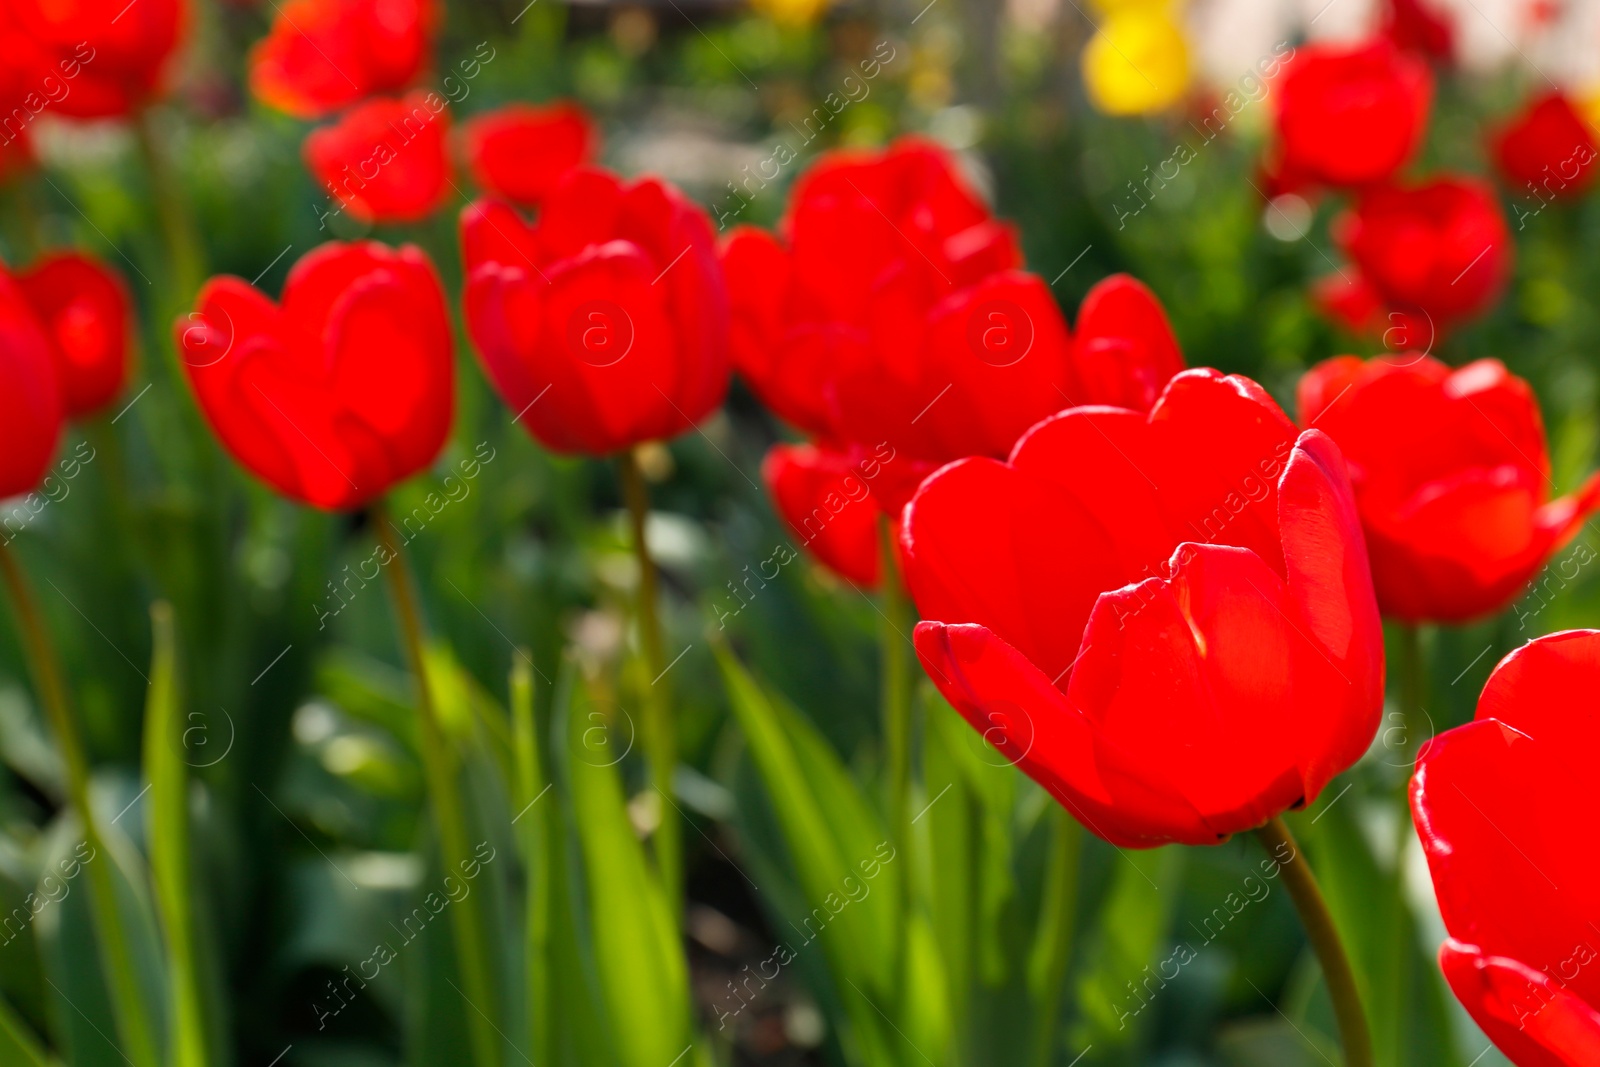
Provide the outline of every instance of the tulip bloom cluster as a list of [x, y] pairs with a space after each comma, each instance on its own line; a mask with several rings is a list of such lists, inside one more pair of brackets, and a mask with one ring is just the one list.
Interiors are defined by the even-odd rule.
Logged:
[[1313, 294], [1325, 313], [1355, 333], [1380, 336], [1390, 348], [1429, 349], [1445, 330], [1490, 308], [1502, 291], [1511, 265], [1510, 231], [1491, 188], [1465, 176], [1441, 175], [1419, 183], [1400, 177], [1425, 138], [1433, 91], [1432, 75], [1425, 59], [1398, 46], [1388, 37], [1353, 46], [1320, 45], [1301, 49], [1288, 66], [1278, 98], [1275, 143], [1269, 165], [1269, 184], [1280, 192], [1323, 187], [1353, 191], [1356, 202], [1334, 224], [1335, 239], [1352, 264], [1318, 283]]
[[1131, 277], [1108, 278], [1083, 302], [1075, 339], [1042, 278], [1024, 271], [1012, 229], [992, 216], [943, 150], [909, 138], [881, 153], [837, 153], [797, 182], [780, 237], [747, 227], [734, 231], [723, 251], [733, 305], [733, 350], [736, 367], [774, 413], [816, 441], [810, 449], [775, 448], [763, 470], [784, 518], [825, 562], [850, 580], [873, 584], [878, 575], [875, 521], [868, 509], [833, 509], [829, 498], [852, 497], [851, 478], [865, 484], [879, 509], [893, 517], [923, 477], [942, 463], [970, 455], [1004, 456], [1030, 424], [1073, 403], [1111, 403], [1146, 410], [1184, 360], [1158, 301]]

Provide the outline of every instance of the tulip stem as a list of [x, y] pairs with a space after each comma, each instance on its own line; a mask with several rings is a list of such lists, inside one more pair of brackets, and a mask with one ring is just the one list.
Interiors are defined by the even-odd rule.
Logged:
[[196, 230], [184, 197], [177, 186], [177, 178], [155, 128], [152, 109], [147, 107], [139, 112], [133, 125], [140, 152], [144, 160], [155, 208], [165, 244], [174, 285], [176, 303], [181, 304], [191, 299], [202, 281], [204, 266]]
[[635, 449], [619, 452], [617, 459], [639, 573], [637, 611], [638, 634], [650, 680], [643, 690], [644, 742], [652, 783], [663, 800], [653, 841], [658, 871], [673, 917], [681, 914], [683, 868], [681, 827], [674, 793], [673, 776], [677, 761], [676, 742], [665, 680], [667, 669], [658, 610], [658, 574], [648, 547], [647, 524], [649, 509], [648, 491]]
[[880, 520], [880, 536], [882, 588], [881, 663], [881, 697], [885, 751], [887, 807], [891, 827], [901, 848], [909, 844], [910, 828], [909, 817], [911, 714], [910, 697], [911, 681], [906, 629], [909, 623], [909, 605], [902, 585], [893, 544], [893, 526], [886, 516]]
[[1288, 892], [1298, 912], [1310, 942], [1318, 957], [1334, 1009], [1345, 1054], [1346, 1067], [1373, 1067], [1373, 1058], [1371, 1037], [1354, 974], [1331, 914], [1308, 862], [1281, 816], [1275, 816], [1255, 832], [1281, 872]]
[[128, 940], [118, 899], [112, 861], [90, 800], [90, 767], [57, 656], [31, 589], [11, 549], [0, 542], [0, 573], [11, 597], [21, 635], [41, 701], [49, 719], [66, 770], [69, 798], [82, 820], [85, 842], [92, 852], [88, 863], [91, 909], [103, 974], [110, 992], [116, 1024], [126, 1056], [135, 1067], [157, 1067], [159, 1057]]
[[1044, 894], [1032, 983], [1036, 991], [1036, 1026], [1033, 1061], [1039, 1067], [1046, 1067], [1054, 1061], [1055, 1041], [1061, 1022], [1061, 1002], [1065, 989], [1075, 934], [1079, 888], [1079, 867], [1084, 831], [1064, 806], [1055, 803], [1051, 807], [1055, 825], [1045, 875]]
[[[375, 506], [371, 515], [381, 544], [389, 556], [385, 566], [400, 637], [417, 689], [419, 746], [446, 875], [458, 878], [474, 865], [457, 765], [440, 719], [428, 677], [423, 623], [411, 573], [386, 508]], [[459, 970], [469, 1008], [464, 1014], [468, 1024], [476, 1067], [496, 1067], [499, 1061], [499, 1044], [492, 1015], [498, 1014], [478, 896], [467, 893], [451, 908]]]

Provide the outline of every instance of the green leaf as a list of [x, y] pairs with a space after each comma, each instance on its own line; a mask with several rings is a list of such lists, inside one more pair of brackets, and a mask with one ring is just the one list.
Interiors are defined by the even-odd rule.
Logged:
[[[582, 736], [602, 727], [595, 725], [580, 731], [572, 720], [571, 693], [565, 690], [557, 700], [557, 712], [564, 720], [562, 751], [585, 878], [589, 938], [613, 1049], [620, 1067], [659, 1067], [679, 1061], [692, 1044], [690, 1035], [691, 1005], [684, 949], [664, 891], [631, 824], [617, 763], [621, 763], [583, 743]], [[572, 685], [568, 671], [561, 687]]]
[[58, 1062], [50, 1056], [42, 1044], [4, 999], [0, 997], [0, 1062], [17, 1067], [59, 1067]]
[[188, 779], [183, 759], [181, 703], [177, 691], [176, 656], [171, 607], [161, 601], [152, 607], [154, 646], [145, 722], [144, 761], [150, 784], [149, 843], [152, 881], [166, 952], [171, 1014], [170, 1061], [173, 1067], [204, 1067], [208, 1063], [205, 1013], [195, 949], [196, 929], [192, 904]]
[[1143, 1011], [1147, 1003], [1138, 993], [1148, 968], [1155, 969], [1165, 954], [1175, 905], [1182, 890], [1184, 853], [1179, 847], [1168, 846], [1152, 850], [1119, 849], [1113, 869], [1112, 883], [1094, 926], [1088, 966], [1078, 986], [1080, 1024], [1075, 1043], [1127, 1048], [1135, 1045], [1154, 1014]]
[[821, 940], [840, 999], [849, 1015], [858, 1056], [867, 1063], [910, 1063], [943, 1058], [950, 1031], [943, 968], [934, 931], [921, 911], [907, 908], [903, 879], [911, 877], [909, 861], [894, 848], [879, 816], [826, 741], [797, 711], [766, 693], [724, 647], [715, 650], [736, 715], [780, 825], [802, 901], [800, 910], [788, 920], [798, 939], [787, 946], [790, 952], [804, 952], [813, 941]]

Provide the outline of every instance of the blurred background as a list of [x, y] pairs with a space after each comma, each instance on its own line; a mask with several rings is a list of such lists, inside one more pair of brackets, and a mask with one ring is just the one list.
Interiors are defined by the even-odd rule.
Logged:
[[[165, 967], [149, 911], [140, 740], [152, 653], [148, 604], [165, 597], [176, 612], [207, 1022], [215, 1064], [339, 1067], [465, 1064], [467, 1008], [454, 990], [445, 924], [411, 941], [401, 927], [436, 881], [407, 675], [382, 591], [334, 585], [373, 551], [365, 518], [295, 507], [243, 475], [208, 434], [182, 381], [170, 336], [203, 276], [230, 272], [276, 295], [294, 261], [330, 236], [418, 243], [439, 266], [459, 315], [458, 196], [426, 223], [372, 228], [338, 215], [300, 160], [306, 123], [252, 101], [243, 70], [277, 3], [197, 2], [170, 92], [142, 126], [40, 119], [31, 131], [39, 166], [0, 188], [0, 247], [13, 265], [41, 246], [78, 245], [120, 270], [137, 305], [140, 364], [118, 404], [70, 432], [60, 454], [85, 458], [14, 544], [35, 580], [87, 726], [97, 806], [135, 914], [140, 973], [154, 986]], [[1262, 62], [1310, 38], [1434, 32], [1438, 98], [1417, 173], [1451, 169], [1497, 180], [1515, 241], [1513, 277], [1498, 305], [1432, 345], [1451, 364], [1494, 355], [1534, 383], [1544, 408], [1558, 490], [1572, 489], [1595, 456], [1600, 207], [1591, 196], [1548, 203], [1494, 175], [1486, 137], [1537, 93], [1600, 89], [1600, 5], [1502, 1], [1421, 8], [1418, 0], [935, 0], [589, 3], [449, 2], [427, 85], [443, 86], [453, 123], [510, 101], [578, 100], [600, 123], [606, 166], [676, 181], [720, 223], [777, 224], [791, 183], [822, 150], [918, 133], [954, 148], [1070, 315], [1093, 282], [1120, 270], [1146, 281], [1166, 306], [1189, 363], [1255, 376], [1291, 413], [1298, 374], [1323, 357], [1382, 351], [1382, 337], [1352, 335], [1320, 313], [1310, 287], [1342, 261], [1331, 228], [1345, 200], [1276, 190], [1260, 163], [1273, 108]], [[880, 614], [873, 600], [801, 557], [748, 596], [745, 574], [792, 540], [760, 489], [760, 457], [785, 431], [737, 383], [722, 413], [645, 457], [664, 600], [682, 764], [677, 776], [689, 864], [681, 975], [624, 935], [627, 894], [607, 891], [571, 804], [546, 825], [564, 873], [548, 961], [560, 1016], [545, 1051], [508, 991], [505, 1063], [637, 1063], [615, 1035], [652, 1024], [657, 1000], [685, 997], [697, 1022], [692, 1062], [735, 1064], [1133, 1064], [1291, 1067], [1339, 1062], [1331, 1013], [1290, 903], [1260, 873], [1255, 841], [1124, 855], [1087, 836], [1062, 853], [1047, 798], [926, 692], [919, 738], [915, 908], [927, 915], [928, 987], [883, 1030], [844, 995], [860, 977], [840, 937], [810, 949], [799, 924], [817, 903], [815, 889], [878, 854]], [[445, 717], [477, 789], [479, 837], [496, 851], [474, 888], [487, 902], [507, 991], [526, 983], [522, 899], [529, 877], [507, 756], [508, 674], [527, 648], [541, 738], [619, 774], [637, 835], [663, 816], [642, 796], [629, 604], [638, 580], [616, 475], [607, 463], [551, 457], [511, 423], [460, 332], [458, 423], [437, 468], [398, 490], [395, 511], [415, 508], [466, 457], [482, 469], [412, 542]], [[1408, 739], [1384, 729], [1365, 760], [1294, 821], [1350, 931], [1384, 1065], [1503, 1064], [1440, 982], [1432, 954], [1443, 937], [1420, 856], [1394, 796]], [[118, 1065], [85, 900], [71, 885], [0, 944], [0, 993], [17, 1020], [73, 1065]], [[20, 908], [79, 841], [9, 613], [0, 613], [0, 914]], [[1429, 733], [1466, 721], [1492, 665], [1527, 638], [1600, 618], [1600, 581], [1585, 571], [1543, 583], [1496, 621], [1425, 631]], [[844, 869], [819, 875], [789, 831], [807, 811], [833, 832]], [[1039, 945], [1068, 937], [1059, 1001], [1039, 1000]], [[885, 880], [849, 936], [866, 937], [900, 908]], [[1047, 882], [1070, 869], [1076, 897], [1065, 921], [1042, 908]], [[760, 681], [732, 696], [712, 650], [721, 643]], [[385, 941], [406, 947], [354, 993], [348, 978]], [[168, 252], [175, 210], [192, 228], [194, 263]], [[795, 157], [772, 180], [747, 181], [783, 144]], [[780, 741], [751, 739], [760, 716], [785, 725]], [[1222, 104], [1231, 118], [1213, 138], [1199, 124]]]

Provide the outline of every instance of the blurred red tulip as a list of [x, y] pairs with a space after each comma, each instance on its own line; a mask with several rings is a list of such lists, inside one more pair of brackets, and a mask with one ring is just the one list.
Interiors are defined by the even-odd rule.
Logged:
[[[13, 117], [19, 104], [35, 115], [42, 110], [73, 118], [97, 118], [127, 115], [161, 92], [169, 62], [186, 32], [189, 15], [187, 0], [55, 0], [5, 0], [11, 29], [22, 41], [6, 36], [7, 65], [11, 67], [9, 93], [0, 112]], [[14, 48], [25, 42], [24, 55], [17, 55]]]
[[567, 172], [590, 161], [598, 154], [599, 132], [586, 112], [574, 103], [562, 101], [545, 107], [515, 103], [473, 118], [463, 125], [463, 139], [467, 164], [476, 182], [489, 193], [527, 206], [539, 205]]
[[306, 164], [332, 198], [363, 222], [412, 222], [425, 218], [439, 207], [449, 190], [451, 173], [446, 144], [448, 114], [445, 101], [436, 94], [416, 92], [401, 99], [373, 99], [355, 107], [334, 124], [309, 133], [303, 146]]
[[761, 472], [777, 511], [800, 542], [830, 569], [854, 584], [875, 589], [881, 577], [880, 511], [872, 499], [872, 484], [884, 458], [855, 463], [848, 454], [808, 445], [777, 444], [767, 453]]
[[1547, 502], [1550, 468], [1541, 418], [1531, 387], [1495, 360], [1482, 360], [1454, 371], [1430, 357], [1408, 354], [1363, 361], [1350, 355], [1326, 361], [1308, 372], [1299, 385], [1299, 420], [1328, 434], [1345, 452], [1367, 538], [1379, 603], [1385, 615], [1408, 621], [1463, 621], [1505, 608], [1600, 504], [1600, 478], [1592, 479], [1575, 495]]
[[1364, 192], [1353, 211], [1342, 217], [1335, 228], [1338, 241], [1389, 308], [1426, 313], [1436, 331], [1488, 309], [1498, 298], [1510, 273], [1513, 250], [1509, 229], [1494, 193], [1484, 183], [1468, 178], [1440, 178], [1415, 187], [1377, 187]]
[[952, 462], [924, 482], [904, 515], [903, 546], [908, 586], [924, 619], [914, 634], [919, 655], [933, 682], [970, 723], [1100, 837], [1122, 846], [1214, 842], [1314, 800], [1327, 782], [1363, 754], [1377, 727], [1383, 699], [1383, 640], [1358, 518], [1339, 448], [1317, 430], [1300, 434], [1262, 389], [1247, 379], [1197, 369], [1176, 375], [1150, 413], [1084, 406], [1055, 415], [1023, 435], [1006, 463], [984, 457]]
[[38, 484], [50, 462], [63, 426], [60, 387], [48, 342], [19, 286], [0, 268], [0, 500], [30, 491]]
[[433, 462], [450, 431], [454, 394], [451, 333], [443, 290], [431, 262], [415, 247], [392, 248], [368, 241], [326, 244], [305, 255], [289, 274], [281, 304], [235, 277], [214, 277], [200, 292], [197, 311], [175, 325], [179, 350], [199, 405], [222, 443], [244, 467], [288, 497], [327, 510], [355, 508]]
[[256, 96], [266, 103], [300, 118], [317, 118], [376, 93], [392, 92], [408, 86], [428, 64], [440, 17], [437, 0], [292, 0], [273, 7], [277, 14], [268, 37], [257, 45], [250, 58], [250, 84]]
[[44, 256], [16, 279], [51, 344], [61, 383], [64, 414], [70, 418], [91, 414], [110, 403], [122, 389], [129, 373], [132, 302], [120, 277], [103, 263], [73, 250]]
[[1432, 739], [1423, 749], [1411, 787], [1412, 809], [1449, 939], [1440, 948], [1440, 964], [1453, 992], [1496, 1046], [1520, 1067], [1587, 1067], [1600, 1061], [1600, 943], [1592, 917], [1600, 903], [1600, 860], [1592, 844], [1597, 809], [1589, 761], [1600, 748], [1600, 718], [1593, 711], [1593, 694], [1600, 689], [1600, 630], [1575, 630], [1544, 636], [1509, 654], [1489, 677], [1473, 722]]
[[707, 216], [673, 187], [650, 177], [630, 184], [600, 169], [571, 170], [546, 200], [537, 224], [531, 227], [504, 201], [482, 200], [464, 210], [461, 223], [467, 281], [465, 308], [468, 329], [498, 390], [524, 427], [547, 447], [557, 452], [602, 455], [687, 431], [721, 404], [729, 382], [727, 294]]
[[1384, 5], [1383, 34], [1402, 50], [1419, 53], [1448, 62], [1454, 56], [1456, 32], [1450, 8], [1440, 4], [1435, 0], [1391, 0]]
[[1426, 313], [1386, 307], [1382, 297], [1360, 271], [1352, 267], [1346, 272], [1324, 276], [1312, 283], [1312, 303], [1327, 317], [1357, 336], [1380, 340], [1389, 351], [1430, 351], [1440, 336], [1440, 331]]
[[1045, 282], [1021, 270], [1012, 230], [996, 220], [958, 174], [952, 157], [936, 146], [908, 138], [880, 154], [833, 153], [798, 182], [781, 240], [746, 227], [731, 236], [723, 255], [734, 309], [734, 363], [762, 401], [782, 419], [824, 441], [895, 449], [894, 473], [874, 490], [891, 513], [904, 503], [928, 466], [973, 454], [1004, 456], [1023, 431], [1044, 416], [1077, 402], [1148, 406], [1183, 360], [1159, 304], [1143, 286], [1124, 276], [1105, 280], [1085, 301], [1076, 344]]
[[1432, 75], [1425, 61], [1403, 52], [1384, 39], [1355, 46], [1316, 44], [1301, 46], [1289, 63], [1278, 87], [1276, 120], [1278, 136], [1273, 168], [1332, 186], [1356, 186], [1389, 179], [1412, 157], [1425, 135], [1432, 94]]
[[1592, 185], [1596, 171], [1593, 164], [1600, 153], [1594, 133], [1566, 96], [1559, 93], [1551, 93], [1535, 100], [1508, 125], [1492, 138], [1493, 155], [1507, 182], [1520, 194], [1526, 189], [1541, 199], [1545, 197], [1578, 196]]

